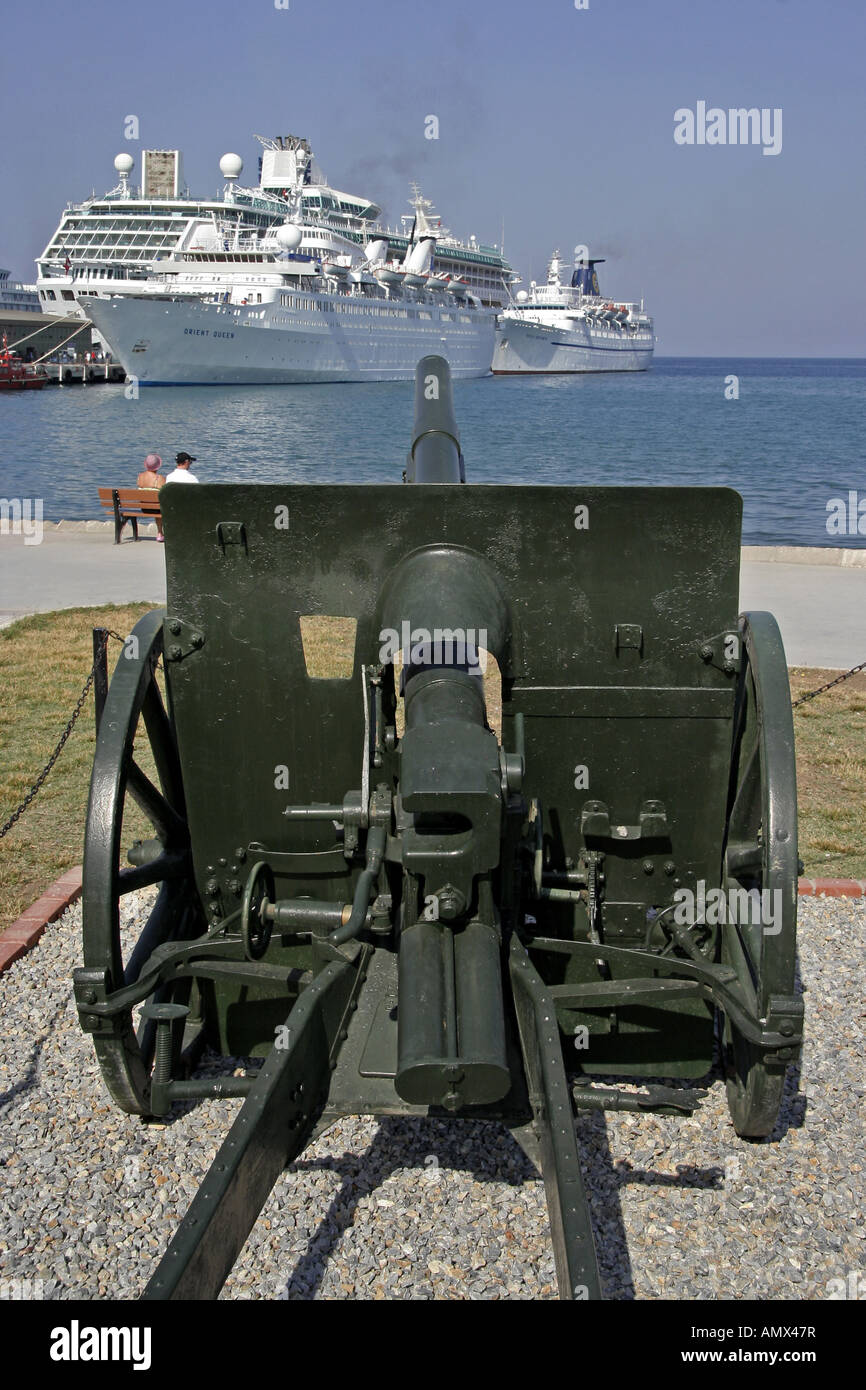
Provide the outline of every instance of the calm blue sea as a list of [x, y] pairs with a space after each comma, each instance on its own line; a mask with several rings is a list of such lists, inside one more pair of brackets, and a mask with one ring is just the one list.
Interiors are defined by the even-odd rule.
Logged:
[[[828, 500], [855, 492], [866, 500], [866, 360], [659, 358], [648, 373], [526, 378], [502, 377], [455, 383], [455, 402], [470, 481], [609, 484], [729, 485], [741, 492], [745, 502], [744, 541], [748, 544], [866, 545], [866, 534], [831, 534], [826, 530]], [[84, 519], [100, 515], [96, 485], [133, 485], [144, 454], [153, 449], [167, 462], [181, 448], [197, 456], [196, 472], [202, 481], [399, 482], [412, 424], [413, 390], [411, 383], [247, 388], [150, 388], [130, 402], [121, 385], [49, 387], [40, 392], [0, 395], [0, 496], [43, 498], [45, 520]], [[725, 381], [733, 374], [739, 379], [739, 399], [725, 399]]]

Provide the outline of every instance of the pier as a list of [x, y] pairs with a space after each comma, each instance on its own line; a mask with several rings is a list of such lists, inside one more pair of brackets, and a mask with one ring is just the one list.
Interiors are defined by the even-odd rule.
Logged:
[[75, 384], [92, 384], [106, 382], [124, 382], [126, 378], [125, 370], [119, 362], [96, 362], [76, 361], [62, 363], [46, 362], [42, 364], [48, 376], [48, 384], [68, 385]]

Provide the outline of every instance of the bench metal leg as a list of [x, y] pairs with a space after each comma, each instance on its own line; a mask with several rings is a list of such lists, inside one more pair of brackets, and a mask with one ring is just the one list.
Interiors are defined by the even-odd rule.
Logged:
[[120, 544], [120, 537], [124, 523], [124, 519], [121, 512], [119, 502], [118, 492], [113, 489], [112, 494], [113, 509], [114, 511], [115, 533], [114, 541], [115, 545]]

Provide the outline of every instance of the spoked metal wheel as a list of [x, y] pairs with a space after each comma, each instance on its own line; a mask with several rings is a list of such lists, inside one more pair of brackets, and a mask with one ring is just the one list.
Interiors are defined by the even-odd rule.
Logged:
[[[99, 728], [89, 797], [83, 869], [84, 969], [107, 970], [109, 992], [134, 983], [152, 950], [163, 942], [198, 934], [203, 928], [192, 875], [182, 782], [173, 725], [157, 684], [156, 667], [162, 648], [162, 611], [142, 617], [127, 642], [112, 679]], [[150, 1074], [153, 1050], [152, 1028], [146, 1024], [136, 1036], [131, 1009], [118, 1016], [93, 1039], [103, 1077], [114, 1100], [127, 1112], [149, 1114]], [[149, 885], [159, 885], [158, 898], [135, 946], [125, 949], [121, 938], [120, 903], [125, 894]], [[152, 838], [142, 840], [130, 854], [134, 867], [121, 868], [123, 818], [128, 796], [137, 804], [152, 828]], [[142, 769], [134, 748], [137, 731], [144, 734], [156, 772], [156, 781]]]
[[[737, 690], [725, 850], [725, 885], [729, 905], [737, 901], [736, 923], [722, 927], [722, 962], [734, 968], [746, 995], [763, 1024], [781, 1009], [794, 1013], [798, 860], [795, 749], [789, 684], [783, 646], [775, 618], [760, 611], [740, 617], [742, 661]], [[722, 1031], [728, 1106], [737, 1133], [744, 1137], [763, 1138], [772, 1132], [781, 1106], [787, 1064], [797, 1053], [795, 1046], [769, 1058], [725, 1016]], [[788, 1016], [781, 1021], [781, 1031], [799, 1032]], [[742, 911], [743, 889], [752, 895], [748, 911]]]

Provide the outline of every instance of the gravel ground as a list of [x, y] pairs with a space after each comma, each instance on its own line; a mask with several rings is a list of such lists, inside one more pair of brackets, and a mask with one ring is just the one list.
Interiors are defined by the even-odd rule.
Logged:
[[[802, 1077], [790, 1070], [778, 1142], [750, 1143], [737, 1139], [728, 1119], [722, 1081], [714, 1077], [707, 1102], [692, 1120], [623, 1114], [581, 1116], [579, 1137], [606, 1294], [611, 1299], [820, 1299], [842, 1287], [828, 1282], [866, 1274], [863, 1202], [863, 960], [866, 901], [801, 900], [801, 950], [807, 1025]], [[79, 904], [48, 929], [38, 946], [0, 979], [0, 1170], [0, 1297], [137, 1298], [184, 1212], [241, 1102], [211, 1101], [176, 1109], [167, 1126], [148, 1126], [119, 1112], [106, 1098], [90, 1041], [80, 1032], [71, 996], [71, 969], [81, 960]], [[298, 1299], [543, 1299], [557, 1296], [543, 1185], [506, 1130], [477, 1123], [363, 1118], [342, 1120], [310, 1147], [278, 1182], [223, 1292], [223, 1298]], [[127, 899], [130, 914], [143, 905]]]

